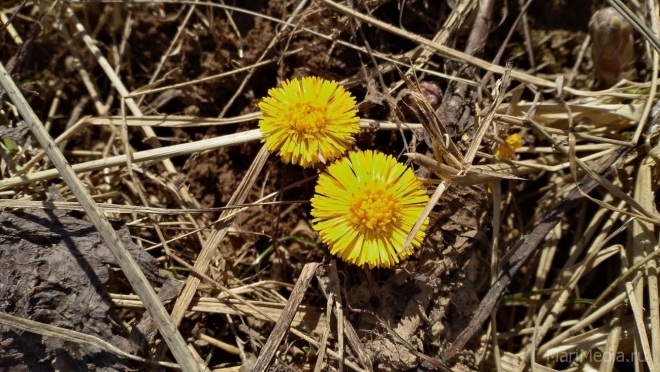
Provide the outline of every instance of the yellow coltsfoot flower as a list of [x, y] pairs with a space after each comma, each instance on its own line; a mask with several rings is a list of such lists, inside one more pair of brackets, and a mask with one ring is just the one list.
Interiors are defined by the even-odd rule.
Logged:
[[[522, 137], [520, 133], [515, 133], [507, 137], [505, 141], [511, 150], [515, 150], [521, 148], [523, 143], [522, 141]], [[505, 147], [501, 145], [498, 145], [495, 154], [496, 157], [504, 159], [511, 159], [512, 157], [510, 150]]]
[[369, 150], [353, 153], [329, 166], [319, 177], [312, 202], [313, 229], [319, 232], [321, 239], [330, 247], [330, 252], [347, 262], [363, 267], [366, 263], [369, 267], [389, 267], [410, 256], [422, 243], [428, 223], [427, 217], [409, 248], [397, 254], [402, 248], [410, 231], [422, 213], [429, 198], [420, 181], [411, 169], [398, 162], [391, 156]]
[[345, 89], [336, 82], [314, 77], [283, 81], [282, 87], [268, 90], [269, 96], [263, 99], [259, 106], [263, 113], [258, 123], [267, 149], [272, 152], [278, 151], [283, 161], [307, 167], [341, 157], [354, 141], [353, 135], [359, 132], [359, 119], [356, 115], [355, 100]]

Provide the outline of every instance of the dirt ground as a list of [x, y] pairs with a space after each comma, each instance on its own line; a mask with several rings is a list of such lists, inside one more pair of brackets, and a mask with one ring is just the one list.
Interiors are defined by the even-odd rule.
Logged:
[[[370, 56], [335, 41], [340, 40], [374, 50], [378, 56], [409, 62], [408, 52], [420, 46], [411, 40], [353, 20], [326, 7], [321, 1], [310, 1], [293, 21], [295, 32], [267, 18], [286, 21], [300, 2], [261, 0], [246, 2], [224, 2], [252, 12], [170, 3], [135, 4], [85, 3], [70, 6], [130, 92], [143, 87], [167, 86], [222, 74], [226, 76], [143, 96], [138, 101], [144, 115], [182, 115], [209, 118], [232, 118], [257, 112], [259, 100], [284, 79], [314, 75], [343, 82], [356, 97], [362, 119], [418, 121], [404, 109], [401, 89], [383, 93], [401, 80], [396, 70], [367, 75], [374, 65]], [[363, 269], [337, 261], [344, 312], [377, 371], [421, 371], [437, 369], [417, 353], [439, 358], [471, 320], [490, 284], [490, 232], [492, 221], [492, 188], [486, 183], [469, 186], [450, 186], [432, 211], [427, 237], [419, 251], [394, 269]], [[95, 335], [132, 354], [154, 359], [159, 340], [143, 309], [119, 304], [116, 296], [134, 293], [81, 211], [48, 216], [43, 210], [5, 210], [0, 217], [0, 311]], [[280, 192], [275, 203], [253, 206], [237, 215], [229, 233], [215, 251], [207, 275], [229, 289], [275, 282], [273, 288], [244, 295], [249, 301], [285, 302], [307, 262], [330, 263], [331, 255], [311, 228], [310, 203], [319, 169], [303, 169], [270, 156], [245, 201], [249, 204], [270, 193]], [[44, 29], [23, 49], [4, 29], [0, 57], [5, 66], [18, 56], [12, 75], [39, 118], [48, 122], [51, 137], [57, 137], [81, 118], [123, 114], [117, 92], [61, 7], [49, 9], [26, 4], [11, 24], [25, 40], [38, 20]], [[84, 173], [81, 177], [98, 202], [175, 209], [184, 205], [170, 185], [185, 186], [194, 202], [187, 207], [205, 209], [226, 206], [262, 147], [256, 142], [171, 158], [178, 174], [170, 174], [160, 161], [141, 165], [132, 179], [125, 167]], [[594, 90], [598, 83], [588, 53], [582, 52], [591, 15], [603, 1], [533, 1], [526, 14], [534, 60], [530, 60], [523, 31], [517, 29], [504, 48], [501, 61], [514, 61], [515, 68], [551, 80], [559, 74], [572, 74], [571, 88]], [[157, 288], [180, 287], [191, 270], [169, 256], [168, 250], [192, 266], [202, 248], [195, 234], [180, 236], [195, 229], [181, 214], [114, 213], [116, 225]], [[179, 329], [212, 371], [249, 370], [274, 327], [273, 323], [240, 311], [188, 311]], [[148, 367], [113, 354], [0, 326], [0, 371], [95, 370], [140, 370]], [[357, 1], [356, 10], [430, 40], [444, 28], [455, 1], [377, 1]], [[74, 164], [153, 147], [137, 127], [127, 127], [127, 141], [107, 125], [87, 125], [76, 131], [59, 146]], [[510, 246], [539, 216], [538, 206], [554, 178], [540, 173], [529, 176], [527, 183], [503, 183], [504, 192], [514, 189], [519, 198], [503, 218], [500, 246]], [[419, 154], [431, 151], [420, 133], [364, 129], [355, 142], [355, 149], [376, 149], [404, 160], [405, 144], [414, 143]], [[485, 44], [473, 54], [489, 62], [495, 58], [521, 9], [519, 1], [496, 1]], [[153, 128], [163, 147], [255, 129], [256, 119], [241, 123], [192, 128]], [[290, 332], [269, 370], [276, 371], [314, 370], [318, 348]], [[491, 102], [481, 93], [470, 89], [459, 112], [463, 120], [448, 129], [461, 151], [467, 150], [474, 136], [474, 114]], [[60, 178], [12, 187], [10, 198], [38, 201], [53, 197], [72, 202], [74, 197]], [[453, 371], [489, 370], [492, 366], [484, 361], [483, 344], [477, 336], [446, 366]], [[418, 67], [479, 82], [485, 73], [435, 54]], [[9, 178], [37, 152], [38, 146], [26, 133], [16, 138], [25, 152], [4, 151], [12, 160], [3, 160], [2, 178]], [[460, 52], [468, 46], [474, 16], [455, 26], [445, 44]], [[310, 313], [325, 317], [326, 299], [315, 281], [302, 300]], [[517, 326], [515, 318], [528, 310], [503, 308], [498, 314], [502, 331]], [[78, 58], [99, 91], [101, 106], [95, 105], [74, 58]], [[448, 80], [417, 70], [417, 80], [437, 86], [448, 98]], [[203, 279], [196, 297], [229, 299]], [[526, 268], [513, 281], [510, 292], [530, 289]], [[322, 333], [312, 321], [293, 324], [317, 340]], [[220, 210], [195, 215], [196, 224], [205, 225], [219, 218]], [[327, 346], [336, 350], [339, 340], [333, 319]], [[524, 138], [525, 146], [548, 146], [530, 133]], [[169, 55], [154, 83], [149, 82], [171, 44]], [[635, 66], [641, 79], [650, 72], [641, 58]], [[235, 70], [269, 59], [251, 74]], [[337, 359], [328, 357], [323, 370], [338, 370]], [[347, 346], [346, 359], [360, 364], [355, 351]], [[490, 153], [494, 142], [486, 140], [478, 150]], [[87, 272], [75, 263], [94, 262]], [[179, 35], [182, 20], [190, 10], [190, 18]], [[68, 29], [73, 39], [67, 41], [60, 27]], [[177, 293], [165, 302], [171, 311]], [[510, 346], [523, 341], [521, 336], [508, 340]], [[201, 333], [231, 347], [222, 348]], [[2, 7], [9, 9], [20, 4], [6, 1]], [[522, 97], [532, 101], [534, 95], [527, 90]], [[151, 245], [170, 240], [166, 247]], [[551, 101], [556, 92], [544, 92]], [[42, 161], [39, 170], [52, 167]], [[484, 85], [492, 90], [494, 79]], [[5, 116], [12, 112], [5, 102]], [[46, 229], [55, 222], [57, 230]]]

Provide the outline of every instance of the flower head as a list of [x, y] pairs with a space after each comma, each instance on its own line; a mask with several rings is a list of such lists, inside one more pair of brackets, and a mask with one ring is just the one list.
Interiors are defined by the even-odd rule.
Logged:
[[328, 244], [331, 252], [345, 261], [361, 266], [366, 264], [370, 267], [389, 267], [408, 257], [423, 241], [428, 223], [427, 217], [408, 249], [400, 252], [412, 228], [422, 213], [429, 199], [420, 181], [410, 168], [398, 162], [391, 156], [371, 151], [353, 153], [329, 166], [325, 173], [321, 174], [315, 190], [316, 194], [311, 200], [314, 229], [318, 231], [324, 243]]
[[[507, 137], [505, 141], [511, 150], [515, 150], [522, 147], [522, 137], [519, 133], [515, 133]], [[506, 159], [511, 159], [511, 154], [507, 148], [499, 144], [494, 154], [499, 158]]]
[[353, 135], [359, 132], [359, 119], [356, 115], [355, 100], [344, 88], [334, 81], [329, 81], [316, 77], [305, 77], [282, 82], [282, 87], [268, 90], [269, 96], [263, 99], [259, 106], [262, 112], [259, 123], [266, 147], [271, 152], [278, 151], [284, 161], [306, 167], [339, 158], [354, 141]]

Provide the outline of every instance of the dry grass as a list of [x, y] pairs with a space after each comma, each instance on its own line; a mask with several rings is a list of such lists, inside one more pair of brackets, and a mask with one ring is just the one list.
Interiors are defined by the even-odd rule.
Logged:
[[[189, 1], [65, 3], [46, 9], [27, 4], [5, 29], [16, 51], [27, 42], [13, 24], [32, 25], [43, 15], [46, 37], [60, 44], [81, 84], [66, 94], [69, 106], [89, 96], [93, 108], [73, 110], [67, 126], [54, 141], [47, 135], [62, 114], [64, 83], [50, 87], [49, 101], [35, 117], [28, 101], [21, 102], [19, 89], [11, 91], [6, 73], [1, 85], [11, 93], [2, 113], [5, 122], [27, 121], [33, 134], [3, 142], [0, 187], [0, 207], [84, 210], [112, 247], [117, 241], [105, 218], [122, 219], [135, 229], [136, 241], [160, 260], [163, 272], [184, 284], [181, 293], [166, 311], [151, 287], [130, 263], [120, 267], [137, 294], [109, 293], [114, 305], [124, 316], [128, 329], [146, 303], [165, 341], [151, 346], [149, 358], [171, 368], [166, 352], [170, 349], [181, 370], [235, 371], [241, 363], [264, 372], [274, 363], [302, 370], [384, 370], [367, 344], [374, 331], [361, 329], [355, 315], [373, 317], [383, 336], [409, 352], [429, 369], [444, 369], [465, 346], [474, 353], [460, 361], [464, 369], [479, 367], [516, 372], [532, 364], [539, 370], [592, 368], [607, 372], [615, 369], [614, 360], [596, 358], [597, 353], [638, 355], [629, 365], [660, 372], [660, 306], [658, 302], [657, 229], [660, 222], [654, 193], [658, 186], [657, 97], [658, 52], [638, 33], [640, 52], [636, 66], [645, 66], [647, 73], [635, 82], [623, 80], [612, 88], [598, 89], [589, 73], [589, 39], [576, 32], [585, 41], [573, 65], [557, 66], [561, 73], [541, 73], [539, 67], [524, 71], [516, 66], [541, 48], [529, 33], [529, 18], [520, 17], [526, 48], [514, 65], [504, 65], [496, 57], [457, 50], [455, 37], [480, 1], [461, 0], [430, 39], [344, 2], [300, 0], [281, 18], [220, 3]], [[227, 202], [205, 209], [182, 177], [186, 168], [171, 159], [185, 158], [186, 166], [205, 154], [260, 140], [253, 103], [245, 103], [246, 92], [266, 65], [285, 72], [286, 62], [306, 51], [292, 43], [297, 37], [330, 43], [328, 59], [339, 49], [362, 59], [363, 67], [357, 74], [336, 77], [346, 86], [379, 93], [359, 104], [364, 114], [375, 105], [399, 111], [401, 88], [409, 89], [407, 104], [417, 120], [395, 115], [361, 119], [364, 132], [388, 131], [399, 136], [425, 132], [430, 143], [428, 152], [417, 152], [414, 147], [388, 149], [395, 153], [406, 153], [411, 162], [426, 170], [431, 200], [424, 215], [443, 207], [448, 188], [479, 186], [489, 189], [490, 217], [483, 231], [465, 232], [477, 248], [464, 259], [477, 271], [475, 285], [481, 295], [490, 294], [466, 332], [446, 341], [441, 351], [414, 335], [434, 326], [412, 316], [413, 330], [407, 337], [374, 312], [350, 307], [336, 264], [308, 263], [291, 267], [290, 282], [267, 280], [258, 272], [245, 277], [227, 263], [249, 262], [264, 269], [255, 246], [233, 246], [235, 258], [219, 251], [220, 246], [232, 244], [232, 236], [253, 227], [234, 223], [246, 210], [301, 203], [279, 199], [286, 191], [313, 181], [313, 175], [271, 192], [265, 189], [271, 164], [266, 149], [260, 150]], [[185, 34], [199, 27], [212, 34], [214, 16], [225, 18], [239, 46], [248, 37], [234, 18], [270, 23], [276, 29], [259, 50], [248, 50], [258, 56], [219, 73], [206, 73], [203, 63], [198, 78], [190, 79], [167, 62], [178, 57], [193, 39]], [[183, 16], [159, 64], [142, 64], [150, 79], [137, 87], [126, 62], [136, 13]], [[231, 82], [233, 89], [212, 118], [171, 112], [154, 115], [144, 103], [166, 93], [200, 94], [210, 83]], [[448, 84], [475, 99], [463, 102], [472, 111], [470, 136], [456, 137], [450, 122], [425, 99], [416, 80], [422, 77]], [[1, 314], [0, 324], [94, 346], [125, 356], [122, 351], [98, 339], [62, 329], [45, 328]], [[361, 42], [359, 28], [395, 36], [416, 46], [403, 54], [393, 55]], [[177, 328], [185, 318], [203, 323], [211, 313], [226, 323], [226, 333], [216, 337], [203, 329], [185, 340]], [[511, 160], [497, 159], [491, 154], [507, 133], [522, 132], [526, 143]], [[659, 34], [658, 1], [631, 2], [638, 18]], [[207, 138], [187, 136], [184, 143], [168, 145], [160, 130], [199, 134], [201, 129], [236, 132]], [[337, 29], [325, 33], [306, 21], [320, 14], [333, 17]], [[44, 191], [53, 181], [65, 197], [79, 202], [44, 202]], [[215, 353], [235, 356], [232, 363], [207, 366]], [[304, 301], [316, 276], [320, 289], [313, 304]], [[74, 138], [82, 129], [104, 136], [83, 141]], [[270, 236], [270, 253], [287, 247], [275, 236]], [[444, 281], [423, 272], [408, 274], [416, 280]], [[3, 23], [19, 7], [1, 10]], [[99, 17], [94, 29], [80, 15]], [[108, 40], [104, 35], [108, 27], [121, 37]], [[562, 214], [562, 220], [547, 225], [548, 217]], [[459, 74], [465, 68], [477, 68], [474, 76]], [[429, 291], [428, 302], [437, 301], [438, 292]], [[547, 234], [536, 236], [539, 226], [547, 226]], [[299, 234], [316, 239], [308, 227]], [[373, 9], [386, 6], [383, 2], [369, 2]], [[435, 62], [440, 58], [450, 67], [445, 70]], [[403, 267], [393, 270], [392, 276], [408, 271]], [[448, 246], [424, 247], [443, 252]], [[445, 101], [458, 95], [446, 90]], [[408, 236], [410, 243], [422, 218]], [[119, 246], [114, 255], [127, 258]], [[62, 149], [72, 166], [66, 168]], [[279, 235], [295, 236], [290, 230]]]

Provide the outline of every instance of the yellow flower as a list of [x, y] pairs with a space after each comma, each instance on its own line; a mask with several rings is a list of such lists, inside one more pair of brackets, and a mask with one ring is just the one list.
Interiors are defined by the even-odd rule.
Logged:
[[391, 156], [371, 151], [355, 152], [331, 165], [320, 176], [315, 190], [316, 194], [311, 200], [314, 229], [319, 232], [321, 238], [329, 247], [331, 253], [338, 256], [345, 261], [362, 267], [365, 263], [370, 267], [389, 267], [408, 257], [423, 241], [428, 223], [427, 217], [411, 245], [405, 251], [397, 252], [402, 249], [407, 237], [413, 226], [421, 215], [429, 199], [420, 181], [411, 169], [398, 162]]
[[[505, 140], [510, 149], [515, 150], [522, 147], [522, 137], [520, 133], [516, 133], [509, 136]], [[495, 156], [504, 159], [511, 159], [511, 155], [508, 149], [502, 145], [498, 145], [498, 146], [495, 152]]]
[[354, 141], [353, 135], [359, 132], [359, 119], [356, 115], [355, 100], [344, 88], [334, 81], [329, 81], [316, 77], [305, 77], [301, 80], [297, 79], [284, 81], [281, 88], [269, 89], [269, 96], [263, 99], [259, 106], [263, 113], [258, 123], [267, 149], [272, 152], [278, 151], [283, 161], [307, 167], [341, 157], [346, 150]]

